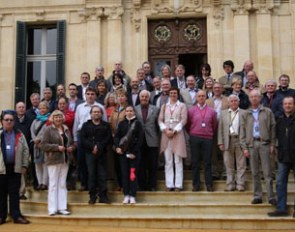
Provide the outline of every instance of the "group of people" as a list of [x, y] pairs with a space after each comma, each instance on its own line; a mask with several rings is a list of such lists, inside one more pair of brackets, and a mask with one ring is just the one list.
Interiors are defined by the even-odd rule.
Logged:
[[[183, 168], [192, 168], [192, 191], [198, 191], [202, 189], [200, 174], [201, 163], [204, 162], [205, 186], [208, 192], [214, 191], [214, 180], [226, 177], [225, 191], [245, 191], [245, 176], [248, 157], [252, 174], [254, 190], [252, 204], [259, 204], [263, 202], [260, 172], [261, 167], [267, 191], [268, 202], [277, 208], [274, 212], [270, 212], [269, 216], [287, 216], [287, 191], [288, 175], [291, 168], [295, 173], [295, 154], [293, 146], [295, 127], [295, 90], [289, 88], [290, 78], [285, 73], [279, 77], [279, 87], [275, 80], [269, 80], [262, 86], [251, 61], [246, 61], [241, 72], [234, 72], [234, 64], [230, 59], [222, 63], [225, 75], [216, 80], [211, 75], [210, 64], [201, 65], [201, 77], [185, 76], [185, 66], [177, 65], [173, 76], [170, 65], [162, 66], [160, 76], [154, 76], [149, 62], [144, 62], [141, 68], [137, 69], [136, 76], [131, 78], [123, 71], [121, 62], [116, 62], [114, 70], [108, 79], [104, 77], [104, 70], [101, 65], [95, 69], [95, 77], [92, 81], [88, 72], [81, 73], [81, 84], [70, 83], [67, 88], [60, 83], [56, 88], [56, 98], [52, 99], [52, 88], [42, 89], [44, 99], [40, 100], [40, 93], [32, 93], [30, 97], [31, 107], [27, 110], [24, 102], [17, 102], [15, 109], [2, 111], [1, 117], [0, 186], [0, 224], [5, 222], [7, 215], [7, 196], [9, 195], [10, 213], [15, 223], [29, 223], [21, 214], [19, 208], [19, 199], [25, 199], [25, 173], [29, 166], [29, 155], [31, 159], [30, 173], [35, 190], [48, 190], [48, 213], [51, 217], [57, 214], [68, 215], [67, 204], [67, 189], [75, 189], [77, 178], [80, 182], [80, 191], [89, 190], [89, 204], [102, 203], [110, 203], [107, 192], [107, 179], [115, 177], [118, 186], [115, 190], [123, 190], [123, 204], [136, 204], [136, 190], [157, 191], [157, 169], [164, 167], [166, 191], [183, 191]], [[277, 166], [277, 201], [273, 191], [274, 172]]]

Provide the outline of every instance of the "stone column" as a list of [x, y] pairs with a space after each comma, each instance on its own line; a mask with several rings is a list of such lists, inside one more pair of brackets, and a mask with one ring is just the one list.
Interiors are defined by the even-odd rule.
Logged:
[[250, 48], [250, 34], [249, 13], [248, 11], [251, 7], [251, 3], [247, 4], [247, 2], [243, 3], [238, 3], [236, 0], [231, 6], [231, 7], [234, 12], [234, 60], [236, 68], [236, 71], [240, 69], [245, 61], [251, 59]]
[[257, 64], [255, 64], [255, 69], [257, 72], [258, 77], [260, 77], [260, 79], [266, 79], [273, 78], [274, 73], [273, 68], [273, 59], [272, 36], [272, 22], [271, 17], [270, 10], [265, 4], [261, 4], [258, 8], [256, 14], [256, 21], [257, 49]]
[[[103, 35], [107, 37], [107, 61], [105, 62], [107, 65], [107, 69], [109, 73], [113, 70], [114, 62], [117, 61], [122, 61], [123, 57], [123, 48], [122, 50], [123, 42], [123, 37], [122, 32], [123, 34], [122, 23], [122, 16], [124, 12], [123, 8], [121, 7], [112, 7], [108, 8], [105, 8], [105, 12], [104, 13], [106, 17], [107, 15], [107, 35]], [[124, 62], [123, 60], [123, 64], [124, 66]]]
[[102, 36], [101, 27], [101, 17], [103, 13], [103, 12], [102, 8], [92, 8], [90, 10], [86, 25], [87, 36], [86, 51], [86, 59], [87, 61], [86, 66], [86, 70], [87, 70], [91, 73], [91, 77], [94, 72], [96, 66], [101, 65], [102, 65], [101, 56], [102, 50], [101, 45], [102, 47], [101, 39], [103, 35]]

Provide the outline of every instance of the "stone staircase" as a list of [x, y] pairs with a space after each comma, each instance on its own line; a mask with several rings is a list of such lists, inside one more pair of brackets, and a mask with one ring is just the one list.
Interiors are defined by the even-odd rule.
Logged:
[[[102, 204], [88, 205], [88, 192], [68, 191], [68, 208], [72, 214], [68, 216], [47, 216], [47, 191], [39, 192], [29, 189], [28, 194], [29, 200], [20, 202], [23, 214], [30, 220], [35, 223], [62, 225], [93, 225], [111, 227], [162, 228], [201, 229], [244, 229], [259, 230], [266, 229], [271, 230], [295, 229], [295, 219], [290, 216], [283, 218], [269, 218], [266, 213], [272, 211], [276, 208], [267, 203], [267, 199], [264, 193], [264, 203], [259, 205], [251, 205], [252, 195], [252, 184], [249, 171], [247, 174], [246, 192], [225, 192], [225, 181], [214, 181], [214, 192], [206, 192], [205, 190], [198, 192], [192, 192], [190, 171], [185, 171], [184, 191], [180, 192], [165, 192], [165, 184], [163, 178], [163, 173], [159, 171], [158, 192], [137, 192], [137, 205], [124, 205], [121, 203], [123, 196], [121, 192], [109, 191], [109, 197], [112, 202], [110, 205]], [[292, 172], [289, 179], [288, 194], [288, 209], [291, 215], [293, 212], [293, 204], [295, 197], [295, 186]], [[109, 189], [113, 189], [116, 184], [112, 181], [108, 181]]]

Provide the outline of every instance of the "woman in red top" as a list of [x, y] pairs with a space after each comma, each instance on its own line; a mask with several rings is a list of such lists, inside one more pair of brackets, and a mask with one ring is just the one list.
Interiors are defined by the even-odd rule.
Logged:
[[75, 112], [68, 109], [68, 99], [65, 97], [60, 97], [58, 101], [58, 110], [60, 110], [64, 115], [65, 119], [64, 123], [69, 129], [72, 134], [72, 129], [74, 121], [75, 116]]

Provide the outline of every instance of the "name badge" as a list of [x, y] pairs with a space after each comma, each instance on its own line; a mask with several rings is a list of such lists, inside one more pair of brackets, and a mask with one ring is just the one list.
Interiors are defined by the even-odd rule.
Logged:
[[6, 145], [6, 149], [9, 150], [11, 149], [11, 146], [10, 145]]
[[254, 128], [255, 132], [259, 132], [259, 126], [255, 126]]
[[203, 128], [207, 127], [206, 126], [205, 122], [202, 122], [201, 127]]

